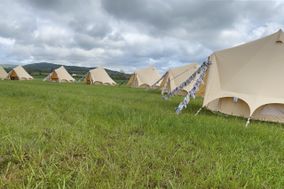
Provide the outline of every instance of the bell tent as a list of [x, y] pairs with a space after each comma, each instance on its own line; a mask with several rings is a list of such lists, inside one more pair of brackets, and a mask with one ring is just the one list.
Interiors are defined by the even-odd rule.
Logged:
[[210, 110], [232, 115], [244, 117], [248, 118], [248, 124], [250, 119], [252, 119], [284, 123], [284, 89], [281, 87], [284, 80], [284, 76], [283, 72], [284, 68], [284, 34], [281, 29], [278, 32], [263, 38], [238, 46], [213, 53], [209, 58], [211, 65], [209, 66], [207, 84], [203, 103], [203, 107], [206, 107]]
[[141, 69], [134, 72], [131, 76], [127, 84], [128, 86], [138, 88], [149, 88], [153, 86], [153, 87], [158, 87], [159, 85], [159, 83], [154, 86], [153, 85], [158, 81], [161, 77], [156, 68], [152, 67], [148, 67], [148, 68]]
[[28, 73], [27, 73], [25, 69], [21, 66], [18, 66], [14, 68], [8, 73], [7, 79], [14, 80], [31, 80], [34, 78]]
[[84, 79], [84, 83], [85, 82], [88, 84], [97, 84], [112, 85], [116, 85], [116, 82], [112, 80], [112, 79], [107, 73], [104, 68], [95, 68], [97, 69], [93, 69], [88, 72]]
[[45, 81], [64, 82], [74, 82], [75, 80], [67, 71], [64, 67], [65, 66], [62, 66], [52, 71], [44, 80]]
[[8, 74], [4, 69], [4, 68], [0, 66], [0, 79], [2, 80], [7, 78]]
[[[174, 68], [169, 69], [164, 75], [162, 78], [161, 82], [160, 87], [162, 94], [168, 93], [171, 92], [183, 82], [198, 69], [199, 65], [197, 64], [188, 64], [186, 65]], [[185, 86], [182, 90], [180, 90], [178, 94], [181, 95], [186, 95], [188, 92], [192, 87], [192, 85], [187, 85], [189, 86]]]

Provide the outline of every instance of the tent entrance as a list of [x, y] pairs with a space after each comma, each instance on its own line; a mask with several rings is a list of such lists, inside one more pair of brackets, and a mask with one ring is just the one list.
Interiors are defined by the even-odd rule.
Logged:
[[207, 105], [207, 108], [213, 111], [215, 111], [230, 115], [239, 116], [248, 118], [250, 115], [250, 110], [248, 104], [244, 101], [238, 98], [230, 97], [223, 97], [225, 98], [221, 98], [214, 100]]
[[91, 84], [92, 84], [91, 80], [89, 78], [88, 80], [87, 78], [86, 83], [90, 85]]
[[59, 79], [57, 74], [55, 73], [57, 72], [53, 72], [50, 77], [51, 80], [54, 81], [58, 81], [58, 79]]
[[272, 104], [267, 104], [260, 107], [253, 113], [252, 118], [255, 119], [264, 121], [281, 122], [283, 123], [284, 121], [284, 104], [281, 104], [276, 103]]
[[93, 84], [92, 77], [91, 79], [91, 75], [92, 74], [88, 73], [85, 79], [86, 80], [86, 84], [90, 85]]
[[19, 78], [15, 71], [11, 71], [13, 72], [10, 74], [10, 79], [13, 80], [19, 80]]

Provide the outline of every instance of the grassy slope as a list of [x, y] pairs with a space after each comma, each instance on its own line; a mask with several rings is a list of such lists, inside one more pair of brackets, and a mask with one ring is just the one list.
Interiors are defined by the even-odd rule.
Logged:
[[158, 91], [146, 91], [142, 89], [133, 89], [122, 87], [88, 86], [80, 84], [65, 84], [47, 83], [39, 81], [0, 81], [0, 102], [1, 106], [0, 115], [0, 188], [38, 187], [61, 188], [68, 187], [75, 188], [155, 188], [238, 188], [242, 187], [253, 188], [280, 188], [284, 186], [284, 128], [280, 125], [252, 121], [250, 127], [244, 128], [245, 120], [233, 117], [219, 116], [204, 110], [197, 116], [193, 116], [201, 104], [201, 99], [197, 99], [190, 107], [179, 116], [175, 115], [174, 110], [181, 98], [177, 97], [168, 101], [162, 100]]

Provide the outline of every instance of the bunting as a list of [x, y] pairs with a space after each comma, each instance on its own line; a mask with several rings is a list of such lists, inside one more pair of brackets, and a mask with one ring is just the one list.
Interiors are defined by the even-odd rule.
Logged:
[[176, 94], [186, 86], [190, 84], [195, 80], [195, 82], [192, 88], [184, 98], [184, 99], [179, 105], [176, 109], [176, 113], [179, 114], [183, 109], [187, 107], [187, 105], [190, 101], [191, 98], [195, 98], [195, 94], [196, 94], [200, 86], [203, 82], [203, 79], [210, 64], [212, 63], [210, 61], [206, 61], [185, 81], [179, 86], [175, 88], [172, 92], [169, 93], [163, 98], [167, 99], [175, 95]]
[[179, 114], [183, 109], [187, 107], [188, 103], [189, 103], [191, 98], [195, 98], [195, 95], [198, 91], [200, 86], [203, 82], [203, 78], [205, 77], [207, 69], [208, 69], [208, 66], [212, 63], [208, 62], [200, 69], [200, 71], [199, 76], [192, 88], [185, 97], [184, 99], [179, 105], [176, 109], [176, 113]]
[[206, 72], [207, 68], [211, 63], [210, 61], [206, 61], [208, 62], [203, 62], [203, 64], [190, 76], [187, 80], [180, 84], [181, 85], [177, 87], [172, 91], [166, 94], [168, 95], [164, 96], [165, 99], [169, 99], [171, 97], [175, 95], [185, 87], [194, 81], [194, 80], [197, 76], [198, 75], [202, 73], [202, 72]]

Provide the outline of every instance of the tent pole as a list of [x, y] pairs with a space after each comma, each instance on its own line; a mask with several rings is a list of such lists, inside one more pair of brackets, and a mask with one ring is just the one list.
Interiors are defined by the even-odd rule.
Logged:
[[195, 114], [195, 116], [197, 116], [203, 108], [203, 105]]
[[247, 128], [250, 122], [251, 117], [250, 116], [247, 120], [245, 127], [246, 126]]

